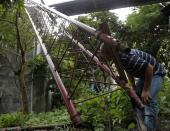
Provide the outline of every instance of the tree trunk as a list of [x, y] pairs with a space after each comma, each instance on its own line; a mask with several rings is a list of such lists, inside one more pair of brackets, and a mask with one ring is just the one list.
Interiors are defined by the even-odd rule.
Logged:
[[25, 70], [25, 68], [23, 65], [21, 71], [18, 75], [18, 79], [20, 92], [22, 107], [23, 114], [24, 113], [28, 113], [29, 112], [28, 99], [27, 93], [27, 89], [24, 76], [25, 72], [24, 74]]
[[16, 11], [16, 18], [15, 22], [16, 32], [17, 48], [17, 52], [20, 53], [20, 60], [18, 66], [19, 67], [17, 73], [19, 85], [20, 92], [22, 105], [22, 109], [23, 113], [28, 113], [29, 111], [27, 92], [27, 89], [25, 81], [26, 62], [25, 53], [26, 52], [24, 48], [23, 47], [21, 40], [20, 32], [19, 27], [19, 15], [20, 13], [18, 8]]

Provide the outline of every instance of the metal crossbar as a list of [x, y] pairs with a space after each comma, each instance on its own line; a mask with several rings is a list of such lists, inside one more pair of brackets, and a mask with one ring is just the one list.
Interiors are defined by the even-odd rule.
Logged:
[[[44, 5], [36, 3], [30, 0], [27, 0], [25, 4], [27, 13], [36, 33], [38, 41], [41, 46], [44, 55], [47, 60], [49, 66], [58, 87], [61, 93], [73, 123], [78, 124], [80, 123], [80, 118], [71, 99], [82, 99], [83, 95], [81, 94], [87, 94], [91, 96], [91, 98], [95, 98], [94, 94], [100, 91], [110, 91], [116, 88], [115, 83], [116, 83], [123, 88], [134, 102], [140, 107], [142, 106], [142, 103], [138, 97], [135, 93], [132, 88], [129, 87], [126, 76], [117, 56], [116, 49], [114, 56], [116, 63], [112, 64], [107, 63], [101, 54], [99, 50], [100, 44], [103, 42], [112, 46], [116, 48], [117, 44], [110, 36], [99, 31], [65, 15]], [[117, 75], [114, 71], [115, 71], [115, 66], [117, 70]], [[49, 57], [53, 55], [53, 58]]]

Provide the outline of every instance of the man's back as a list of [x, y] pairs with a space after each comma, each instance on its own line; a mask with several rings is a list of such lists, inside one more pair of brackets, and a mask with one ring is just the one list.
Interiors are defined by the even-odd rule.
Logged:
[[163, 67], [154, 57], [147, 53], [136, 49], [130, 49], [132, 50], [128, 53], [120, 53], [120, 57], [122, 64], [127, 72], [128, 73], [134, 76], [134, 77], [138, 77], [139, 78], [144, 77], [144, 73], [148, 64], [151, 64], [153, 67], [153, 75], [163, 75], [165, 74], [164, 71]]

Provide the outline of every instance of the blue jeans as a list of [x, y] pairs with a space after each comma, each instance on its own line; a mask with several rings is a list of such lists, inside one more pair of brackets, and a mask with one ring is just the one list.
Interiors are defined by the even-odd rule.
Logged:
[[[163, 82], [163, 76], [155, 75], [152, 77], [152, 81], [149, 89], [151, 97], [151, 99], [149, 103], [150, 104], [145, 105], [143, 115], [144, 113], [144, 122], [147, 128], [147, 131], [153, 131], [156, 126], [156, 118], [158, 114], [158, 109], [157, 102], [156, 98], [157, 100], [157, 95], [160, 89], [161, 85]], [[144, 82], [144, 78], [141, 78], [137, 80], [136, 85], [136, 91], [139, 96], [141, 96], [142, 90], [143, 90]]]

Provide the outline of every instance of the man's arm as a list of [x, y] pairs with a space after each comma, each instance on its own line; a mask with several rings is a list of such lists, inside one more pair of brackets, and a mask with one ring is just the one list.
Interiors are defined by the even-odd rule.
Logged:
[[150, 98], [149, 88], [152, 80], [153, 72], [153, 66], [150, 64], [148, 64], [146, 68], [145, 74], [145, 78], [144, 85], [141, 97], [143, 102], [146, 104], [149, 100]]
[[132, 87], [135, 88], [135, 80], [133, 76], [129, 74], [127, 74], [128, 78], [129, 81]]

